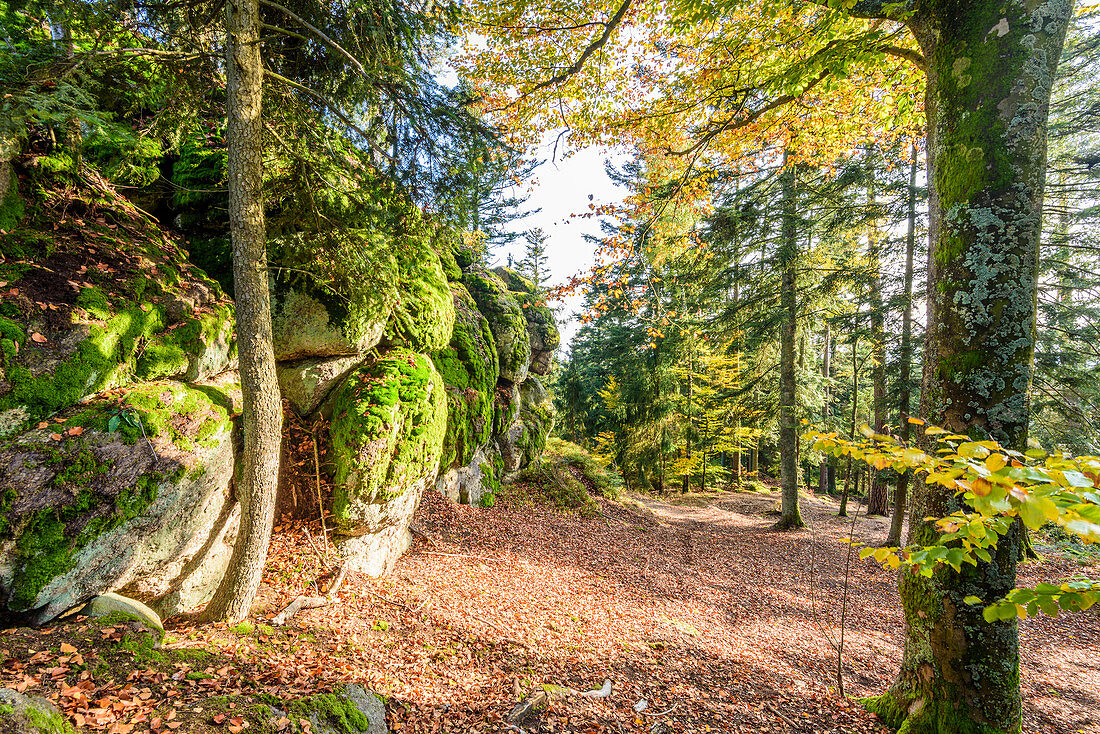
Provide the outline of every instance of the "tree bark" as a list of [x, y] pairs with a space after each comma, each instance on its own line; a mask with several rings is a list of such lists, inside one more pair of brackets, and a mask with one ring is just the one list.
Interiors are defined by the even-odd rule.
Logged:
[[[899, 400], [899, 438], [907, 444], [910, 438], [911, 387], [913, 282], [916, 218], [916, 178], [918, 167], [918, 150], [915, 143], [912, 147], [908, 196], [908, 216], [904, 278], [904, 307], [898, 372], [900, 381]], [[910, 471], [900, 472], [895, 485], [891, 527], [884, 545], [893, 547], [900, 546], [906, 506]]]
[[780, 361], [779, 440], [781, 492], [781, 517], [773, 528], [781, 530], [805, 526], [799, 512], [798, 451], [798, 439], [796, 423], [796, 352], [795, 345], [797, 326], [797, 232], [795, 214], [795, 175], [793, 167], [787, 167], [781, 175], [782, 201], [782, 220], [780, 250], [778, 254], [778, 263], [782, 273], [781, 278], [780, 305], [781, 310]]
[[[858, 378], [859, 364], [857, 360], [857, 353], [858, 337], [852, 336], [852, 392], [851, 421], [849, 437], [850, 441], [854, 440], [858, 415]], [[847, 517], [847, 506], [850, 484], [853, 477], [852, 456], [847, 456], [844, 487], [838, 515], [842, 517]]]
[[[1026, 446], [1035, 323], [1039, 236], [1046, 160], [1046, 126], [1051, 86], [1072, 10], [1072, 0], [977, 0], [967, 4], [923, 1], [908, 21], [928, 61], [927, 89], [930, 253], [928, 291], [929, 312], [920, 415], [953, 431], [981, 438], [992, 437], [1011, 449]], [[1017, 622], [984, 622], [981, 605], [965, 604], [965, 595], [994, 600], [1015, 587], [1019, 534], [1015, 524], [997, 545], [991, 562], [937, 571], [932, 578], [903, 574], [898, 585], [908, 628], [901, 672], [889, 692], [867, 703], [890, 725], [920, 732], [1019, 732], [1022, 726]], [[910, 541], [925, 544], [936, 541], [937, 529], [923, 518], [944, 516], [959, 507], [959, 497], [937, 486], [916, 483], [912, 495]]]
[[[828, 431], [828, 423], [830, 419], [831, 379], [831, 325], [826, 321], [823, 342], [822, 374], [824, 386], [824, 395], [822, 413], [822, 431]], [[827, 456], [822, 456], [819, 467], [819, 493], [825, 493], [828, 488], [828, 476], [830, 464]]]
[[239, 370], [242, 389], [242, 422], [244, 445], [237, 473], [237, 488], [242, 507], [240, 528], [227, 571], [202, 617], [238, 621], [247, 616], [259, 586], [273, 522], [280, 455], [282, 415], [273, 348], [262, 189], [262, 65], [259, 41], [258, 0], [228, 0], [226, 7], [228, 191], [234, 277]]
[[[884, 313], [883, 308], [880, 244], [877, 219], [873, 213], [877, 205], [876, 198], [873, 148], [869, 148], [867, 159], [867, 198], [872, 217], [868, 232], [868, 257], [870, 266], [873, 270], [869, 293], [872, 352], [872, 373], [873, 419], [875, 433], [885, 434], [886, 420], [886, 389]], [[882, 472], [873, 470], [868, 495], [867, 515], [882, 516], [886, 514], [888, 497], [887, 484]]]

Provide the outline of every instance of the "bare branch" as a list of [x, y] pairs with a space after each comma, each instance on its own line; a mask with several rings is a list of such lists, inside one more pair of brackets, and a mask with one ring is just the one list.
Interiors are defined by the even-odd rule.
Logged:
[[343, 113], [338, 105], [320, 92], [291, 80], [269, 69], [264, 69], [265, 76], [311, 96], [322, 104], [348, 128], [359, 135], [371, 148], [377, 154], [392, 163], [396, 160], [375, 142], [371, 138], [367, 133], [354, 123]]
[[366, 72], [362, 64], [350, 53], [320, 30], [287, 8], [270, 0], [259, 0], [260, 4], [279, 10], [314, 34], [318, 39], [344, 57], [353, 65], [360, 74], [366, 76]]
[[608, 22], [604, 24], [604, 29], [601, 35], [587, 46], [575, 62], [565, 70], [554, 76], [537, 84], [522, 94], [523, 98], [542, 89], [560, 84], [581, 70], [584, 64], [592, 55], [606, 44], [615, 28], [619, 25], [634, 0], [625, 0]]

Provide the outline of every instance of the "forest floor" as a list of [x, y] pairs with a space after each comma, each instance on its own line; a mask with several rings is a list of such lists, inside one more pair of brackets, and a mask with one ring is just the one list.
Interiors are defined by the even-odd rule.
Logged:
[[[659, 498], [638, 495], [614, 502], [599, 498], [581, 511], [563, 511], [536, 500], [522, 482], [501, 493], [492, 509], [458, 506], [429, 492], [416, 516], [416, 528], [425, 535], [383, 580], [348, 576], [336, 605], [301, 613], [284, 629], [260, 622], [238, 626], [174, 624], [158, 653], [106, 648], [120, 633], [92, 634], [86, 624], [42, 630], [11, 630], [0, 636], [0, 684], [51, 697], [86, 729], [119, 732], [293, 731], [294, 722], [258, 722], [246, 714], [246, 702], [262, 694], [277, 702], [358, 681], [386, 696], [388, 724], [399, 732], [515, 731], [505, 719], [519, 700], [536, 686], [561, 686], [585, 692], [611, 681], [610, 697], [555, 695], [547, 710], [523, 722], [523, 732], [884, 732], [859, 705], [837, 695], [835, 649], [843, 603], [850, 519], [838, 518], [831, 498], [803, 497], [804, 530], [771, 532], [778, 495], [772, 492], [726, 492]], [[1025, 731], [1100, 734], [1100, 616], [1087, 613], [1026, 621], [1021, 625]], [[848, 576], [843, 674], [850, 697], [885, 691], [901, 657], [901, 615], [893, 573], [853, 556]], [[320, 536], [319, 528], [288, 524], [278, 527], [255, 618], [271, 617], [297, 594], [308, 592], [330, 562], [305, 533]], [[1045, 562], [1024, 567], [1025, 580], [1094, 572], [1072, 557], [1051, 553]], [[877, 543], [886, 535], [886, 520], [860, 517], [854, 524], [855, 538]], [[109, 672], [129, 663], [128, 676]]]

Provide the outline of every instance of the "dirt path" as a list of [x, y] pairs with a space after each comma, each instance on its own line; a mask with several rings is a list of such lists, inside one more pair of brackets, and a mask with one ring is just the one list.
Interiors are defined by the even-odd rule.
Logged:
[[[613, 693], [605, 698], [557, 697], [544, 712], [524, 722], [519, 734], [553, 732], [635, 733], [772, 732], [882, 734], [884, 729], [860, 707], [836, 694], [836, 639], [847, 577], [848, 596], [843, 674], [848, 694], [859, 697], [884, 692], [899, 664], [902, 634], [895, 576], [871, 562], [851, 561], [847, 574], [848, 547], [840, 542], [853, 527], [828, 498], [803, 498], [804, 530], [772, 532], [778, 495], [746, 493], [598, 501], [583, 514], [525, 501], [532, 487], [507, 487], [493, 509], [455, 505], [433, 492], [425, 497], [415, 519], [424, 536], [383, 580], [348, 574], [337, 604], [303, 613], [279, 630], [262, 623], [299, 594], [317, 595], [316, 584], [336, 562], [319, 549], [320, 528], [283, 524], [276, 531], [254, 618], [248, 625], [190, 625], [184, 620], [168, 620], [169, 634], [159, 652], [123, 646], [123, 632], [74, 626], [6, 630], [0, 649], [0, 683], [57, 701], [84, 730], [139, 734], [176, 729], [183, 734], [221, 734], [245, 729], [232, 708], [253, 695], [282, 705], [353, 681], [387, 696], [387, 717], [394, 732], [514, 732], [505, 719], [520, 698], [538, 685], [594, 690], [610, 679]], [[1021, 626], [1025, 732], [1100, 734], [1100, 616], [1095, 612], [1026, 621]], [[1100, 572], [1100, 568], [1053, 560], [1025, 566], [1025, 583]], [[885, 519], [857, 519], [855, 537], [878, 543], [886, 534]], [[272, 718], [248, 730], [274, 734]]]
[[[556, 701], [542, 717], [526, 725], [528, 731], [604, 731], [875, 732], [883, 730], [860, 709], [835, 695], [836, 654], [829, 641], [837, 636], [843, 587], [848, 520], [837, 518], [831, 500], [805, 499], [802, 512], [813, 528], [783, 534], [770, 531], [777, 495], [734, 493], [666, 502], [639, 496], [621, 504], [600, 500], [600, 515], [585, 517], [540, 506], [504, 502], [489, 510], [456, 506], [427, 497], [417, 520], [435, 544], [419, 543], [375, 589], [419, 611], [413, 616], [365, 596], [302, 618], [355, 640], [357, 673], [392, 697], [397, 725], [411, 731], [500, 731], [518, 693], [544, 683], [588, 690], [611, 678], [613, 695], [598, 701], [573, 698]], [[1024, 626], [1025, 732], [1100, 732], [1096, 617], [1029, 622]], [[900, 659], [901, 620], [894, 575], [869, 562], [851, 561], [844, 672], [849, 695], [870, 695], [886, 689]], [[877, 542], [886, 536], [886, 519], [858, 520], [855, 533]], [[644, 697], [650, 712], [673, 711], [662, 716], [638, 716], [631, 707]]]

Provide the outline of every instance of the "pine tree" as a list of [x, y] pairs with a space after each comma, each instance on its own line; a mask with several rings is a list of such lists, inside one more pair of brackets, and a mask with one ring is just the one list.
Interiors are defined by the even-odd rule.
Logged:
[[517, 263], [516, 270], [533, 282], [536, 289], [543, 289], [548, 276], [547, 236], [541, 228], [534, 228], [524, 232], [525, 242], [524, 257]]

